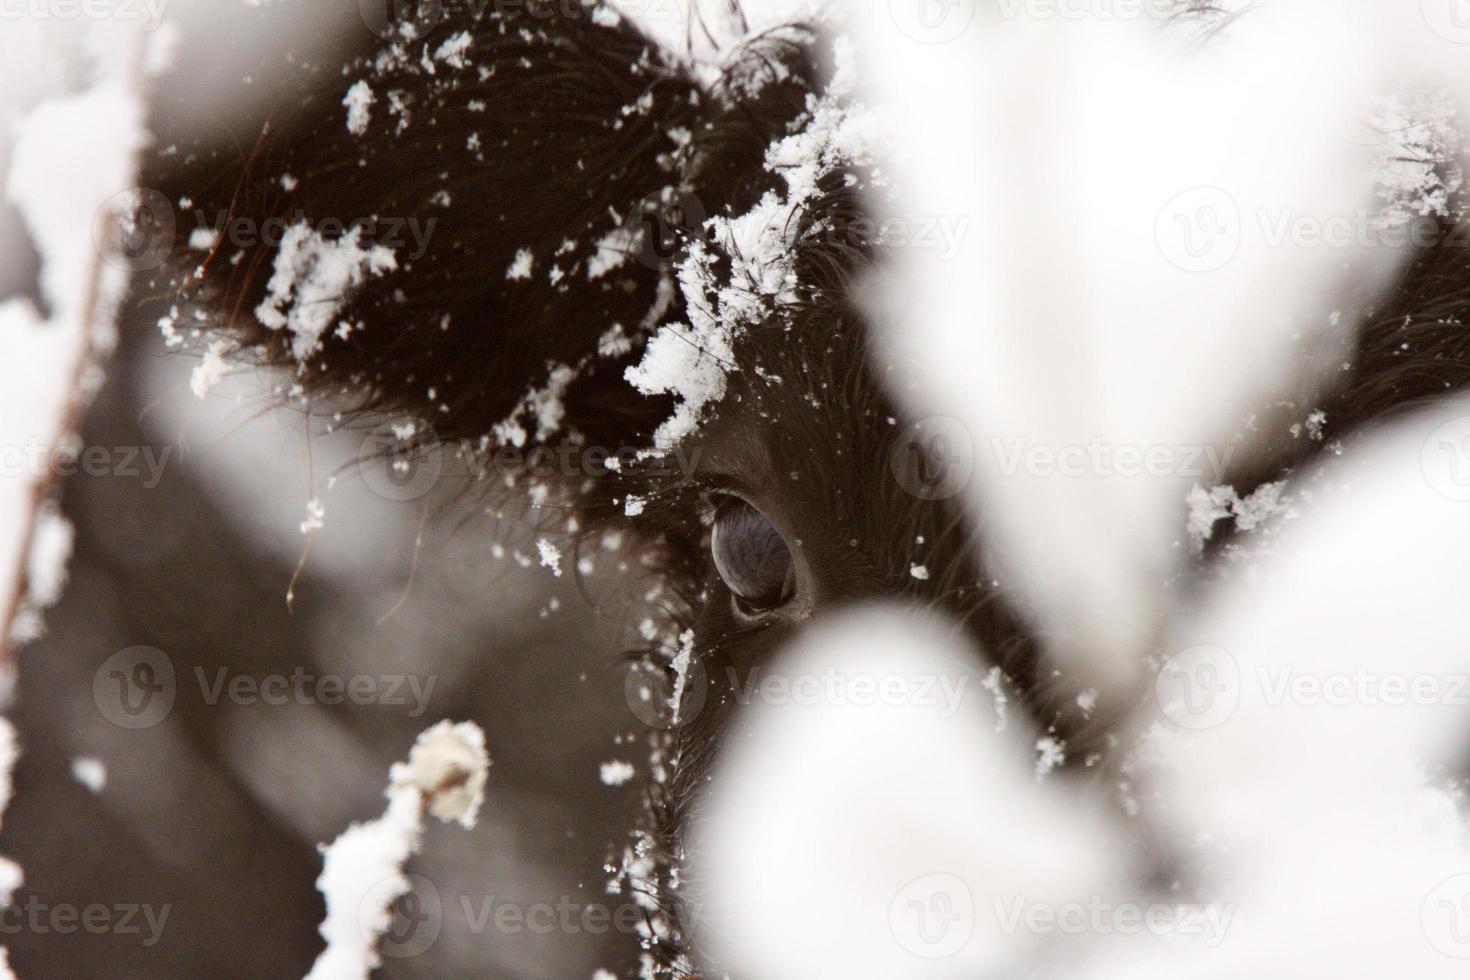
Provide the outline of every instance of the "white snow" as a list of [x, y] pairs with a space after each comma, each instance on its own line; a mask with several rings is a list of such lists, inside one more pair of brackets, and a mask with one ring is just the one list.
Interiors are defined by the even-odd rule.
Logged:
[[527, 248], [520, 248], [516, 253], [512, 263], [506, 271], [506, 279], [513, 281], [526, 281], [530, 279], [533, 273], [535, 259], [531, 250]]
[[455, 68], [464, 68], [467, 64], [465, 56], [472, 45], [473, 41], [472, 35], [467, 31], [460, 31], [444, 41], [436, 51], [434, 57], [436, 61], [444, 62]]
[[626, 761], [615, 760], [611, 762], [603, 763], [600, 767], [600, 780], [605, 785], [613, 787], [623, 786], [633, 778], [636, 772], [634, 766]]
[[365, 134], [371, 120], [371, 107], [376, 101], [376, 96], [370, 84], [365, 80], [358, 80], [348, 91], [342, 103], [348, 109], [346, 126], [353, 135], [361, 136]]
[[269, 294], [254, 311], [262, 324], [272, 330], [288, 329], [293, 333], [292, 353], [303, 362], [320, 349], [323, 335], [331, 328], [354, 289], [371, 277], [379, 277], [399, 268], [393, 250], [382, 245], [361, 246], [362, 227], [354, 226], [345, 236], [328, 241], [302, 220], [285, 231], [275, 260], [273, 275], [267, 286]]
[[625, 226], [614, 230], [597, 241], [595, 253], [587, 263], [587, 277], [592, 280], [596, 280], [621, 267], [641, 245], [644, 233], [643, 228], [636, 226]]
[[190, 389], [195, 397], [202, 400], [207, 397], [212, 388], [224, 378], [228, 370], [228, 362], [225, 355], [230, 351], [230, 345], [228, 341], [219, 340], [211, 343], [199, 364], [193, 369], [190, 379]]
[[[45, 319], [27, 299], [11, 298], [0, 303], [0, 446], [41, 446], [45, 457], [67, 437], [73, 409], [84, 406], [102, 379], [98, 364], [116, 343], [115, 312], [127, 283], [126, 259], [100, 247], [111, 242], [109, 220], [147, 196], [128, 192], [136, 183], [136, 158], [146, 141], [136, 65], [152, 63], [148, 52], [157, 46], [130, 26], [94, 24], [48, 25], [33, 19], [10, 19], [4, 28], [6, 59], [0, 59], [0, 117], [10, 124], [0, 138], [0, 162], [9, 162], [2, 191], [19, 212], [41, 259], [40, 288], [51, 315]], [[40, 634], [37, 608], [55, 601], [63, 584], [71, 531], [60, 516], [37, 515], [37, 501], [46, 499], [52, 473], [29, 468], [0, 480], [0, 597], [16, 595], [22, 571], [30, 578], [29, 595], [18, 609], [0, 608], [0, 617], [24, 616], [28, 623], [0, 622], [0, 648]], [[64, 37], [89, 56], [85, 78], [63, 79], [60, 59], [31, 55], [64, 49]], [[16, 242], [0, 241], [0, 265], [21, 251]]]
[[70, 770], [73, 778], [95, 795], [101, 793], [106, 786], [107, 778], [107, 771], [104, 763], [95, 757], [87, 756], [79, 756], [71, 760]]
[[731, 268], [728, 281], [716, 274], [717, 257], [703, 241], [694, 243], [679, 268], [678, 283], [685, 300], [690, 322], [663, 325], [648, 344], [641, 362], [626, 371], [626, 379], [645, 395], [674, 394], [676, 401], [675, 414], [658, 428], [653, 439], [659, 449], [670, 449], [696, 431], [707, 408], [726, 396], [728, 372], [736, 369], [733, 345], [752, 326], [772, 322], [782, 305], [797, 297], [794, 234], [800, 214], [816, 192], [819, 181], [842, 165], [866, 162], [874, 150], [876, 127], [866, 109], [854, 101], [851, 46], [839, 40], [836, 47], [838, 69], [822, 98], [812, 100], [804, 128], [773, 143], [766, 155], [766, 169], [783, 177], [785, 193], [768, 192], [748, 213], [732, 218], [717, 216], [705, 222], [714, 235], [713, 247]]
[[561, 577], [562, 573], [561, 563], [562, 559], [561, 551], [546, 538], [542, 538], [537, 541], [537, 547], [541, 566], [550, 569], [555, 577]]
[[316, 884], [327, 900], [327, 915], [319, 930], [328, 945], [315, 962], [306, 980], [365, 980], [382, 962], [376, 946], [391, 925], [391, 906], [412, 887], [403, 870], [408, 858], [422, 847], [424, 811], [444, 821], [456, 821], [468, 829], [474, 826], [490, 764], [482, 731], [472, 723], [455, 724], [445, 721], [419, 735], [408, 761], [391, 767], [387, 811], [377, 820], [352, 825], [330, 845], [323, 848], [324, 868]]
[[188, 244], [189, 248], [202, 252], [211, 252], [217, 244], [220, 238], [219, 234], [215, 229], [207, 228], [196, 228], [191, 232]]

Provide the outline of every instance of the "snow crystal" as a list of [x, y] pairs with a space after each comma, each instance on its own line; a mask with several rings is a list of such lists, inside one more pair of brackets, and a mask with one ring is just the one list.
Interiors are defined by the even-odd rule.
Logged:
[[618, 787], [624, 785], [634, 777], [635, 769], [633, 765], [624, 761], [615, 760], [607, 763], [603, 763], [600, 767], [600, 778], [602, 783], [607, 786]]
[[930, 576], [929, 572], [926, 566], [919, 564], [911, 564], [909, 571], [910, 576], [915, 579], [921, 581], [927, 581]]
[[282, 239], [274, 265], [274, 273], [267, 287], [269, 295], [255, 310], [256, 316], [270, 330], [288, 329], [294, 334], [293, 353], [298, 360], [304, 360], [320, 349], [322, 338], [349, 299], [350, 292], [371, 276], [381, 276], [399, 267], [393, 249], [378, 245], [361, 246], [361, 227], [355, 226], [343, 237], [330, 241], [315, 232], [302, 220], [288, 229]]
[[307, 518], [300, 526], [301, 534], [310, 534], [324, 527], [325, 509], [324, 505], [320, 498], [314, 496], [307, 502]]
[[722, 399], [726, 392], [727, 380], [726, 367], [734, 360], [728, 333], [707, 320], [707, 329], [689, 334], [675, 325], [664, 327], [650, 340], [640, 363], [627, 369], [624, 377], [641, 392], [647, 395], [674, 393], [679, 399], [674, 415], [659, 426], [655, 434], [655, 447], [669, 450], [696, 430], [705, 407]]
[[675, 680], [669, 700], [673, 720], [676, 724], [680, 722], [690, 669], [693, 658], [694, 631], [690, 628], [679, 635], [679, 646], [671, 662], [671, 667], [675, 675]]
[[561, 577], [562, 573], [561, 565], [562, 555], [558, 548], [545, 538], [537, 540], [537, 547], [539, 554], [541, 566], [551, 569], [555, 577]]
[[214, 341], [208, 349], [200, 364], [193, 369], [190, 380], [190, 388], [195, 397], [202, 400], [206, 398], [213, 387], [225, 376], [228, 365], [225, 355], [229, 349], [228, 341]]
[[534, 266], [534, 255], [529, 248], [521, 248], [516, 252], [513, 262], [507, 269], [506, 278], [512, 281], [522, 281], [531, 279]]
[[1453, 217], [1452, 200], [1465, 184], [1460, 160], [1465, 147], [1452, 94], [1441, 89], [1398, 94], [1380, 101], [1373, 121], [1382, 138], [1381, 157], [1377, 166], [1378, 195], [1385, 203], [1375, 221], [1380, 228], [1389, 229], [1406, 226], [1416, 219], [1430, 216]]
[[524, 446], [529, 436], [520, 422], [526, 416], [534, 419], [536, 426], [535, 440], [544, 442], [560, 430], [565, 417], [564, 400], [568, 389], [578, 376], [578, 371], [573, 367], [563, 364], [551, 367], [546, 386], [529, 391], [507, 418], [493, 427], [495, 438], [503, 445]]
[[73, 778], [95, 795], [100, 794], [105, 787], [107, 780], [107, 772], [104, 762], [94, 757], [82, 756], [74, 758], [71, 762], [70, 769]]
[[367, 80], [359, 80], [348, 91], [342, 103], [348, 109], [347, 128], [352, 134], [360, 136], [366, 133], [371, 117], [371, 107], [376, 101], [376, 96]]
[[1058, 768], [1065, 762], [1066, 756], [1064, 743], [1054, 737], [1048, 736], [1039, 739], [1036, 744], [1037, 757], [1035, 765], [1036, 774], [1038, 778], [1044, 777]]
[[643, 239], [643, 228], [635, 226], [625, 226], [608, 233], [596, 243], [596, 252], [588, 262], [587, 275], [590, 280], [598, 279], [622, 266], [633, 252], [640, 247]]
[[465, 55], [472, 45], [472, 38], [468, 31], [460, 31], [443, 42], [434, 54], [435, 60], [444, 62], [455, 68], [463, 68], [467, 64]]
[[644, 511], [646, 504], [646, 500], [640, 496], [634, 495], [630, 495], [625, 499], [624, 514], [628, 517], [636, 517], [641, 515]]
[[203, 252], [212, 252], [219, 240], [219, 232], [211, 228], [196, 228], [191, 233], [188, 243], [188, 247], [193, 250]]

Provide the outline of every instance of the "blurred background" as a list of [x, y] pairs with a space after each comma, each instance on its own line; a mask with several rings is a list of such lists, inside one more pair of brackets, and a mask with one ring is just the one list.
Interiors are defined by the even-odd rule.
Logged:
[[[301, 976], [320, 949], [317, 844], [382, 811], [387, 771], [423, 729], [443, 718], [477, 721], [487, 733], [494, 765], [480, 825], [471, 832], [436, 824], [412, 871], [438, 892], [441, 933], [422, 953], [423, 934], [390, 944], [383, 976], [573, 976], [636, 954], [636, 938], [613, 930], [573, 932], [586, 905], [616, 910], [617, 896], [605, 896], [602, 864], [634, 819], [636, 788], [603, 786], [598, 765], [620, 755], [614, 740], [641, 727], [623, 700], [616, 614], [584, 597], [573, 579], [514, 560], [535, 546], [515, 520], [485, 513], [449, 481], [420, 499], [396, 502], [373, 493], [356, 464], [362, 431], [311, 439], [312, 467], [326, 509], [289, 610], [286, 591], [302, 554], [309, 483], [304, 419], [297, 411], [270, 411], [262, 380], [248, 372], [222, 383], [202, 402], [189, 390], [196, 359], [165, 352], [148, 300], [137, 299], [122, 323], [122, 347], [82, 431], [84, 445], [106, 450], [114, 473], [75, 476], [65, 487], [64, 508], [77, 527], [69, 589], [48, 617], [48, 634], [22, 652], [14, 718], [24, 747], [0, 847], [27, 871], [17, 905], [149, 905], [170, 910], [155, 944], [140, 910], [140, 935], [26, 928], [7, 938], [20, 977]], [[173, 665], [175, 700], [163, 718], [157, 704], [122, 728], [108, 658], [141, 645], [158, 649]], [[107, 778], [95, 794], [72, 775], [75, 759], [99, 759]], [[555, 929], [524, 919], [494, 910], [560, 905]], [[335, 705], [323, 677], [359, 683], [357, 701]], [[306, 678], [304, 697], [294, 689], [282, 700], [267, 678]]]

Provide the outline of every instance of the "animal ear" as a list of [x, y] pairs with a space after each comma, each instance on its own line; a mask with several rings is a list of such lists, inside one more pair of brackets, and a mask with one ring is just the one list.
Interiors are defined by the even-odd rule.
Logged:
[[156, 161], [150, 181], [186, 209], [177, 223], [175, 255], [187, 259], [170, 284], [179, 304], [163, 326], [180, 343], [192, 336], [297, 372], [295, 392], [343, 408], [408, 414], [426, 420], [440, 439], [522, 447], [568, 438], [610, 448], [644, 445], [672, 405], [639, 393], [624, 378], [653, 329], [684, 314], [674, 263], [708, 217], [748, 209], [776, 179], [764, 169], [764, 150], [802, 110], [813, 72], [800, 33], [767, 44], [740, 74], [703, 82], [607, 6], [528, 2], [509, 11], [447, 13], [430, 29], [408, 24], [349, 59], [340, 72], [288, 63], [261, 65], [259, 79], [278, 90], [259, 127], [213, 145], [173, 145]]

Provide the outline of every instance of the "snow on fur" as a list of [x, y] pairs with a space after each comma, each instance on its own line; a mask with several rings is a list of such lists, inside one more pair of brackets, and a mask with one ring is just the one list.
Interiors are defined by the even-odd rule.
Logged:
[[[658, 428], [654, 440], [657, 449], [670, 449], [696, 431], [707, 408], [725, 397], [728, 372], [735, 369], [733, 346], [736, 339], [753, 325], [771, 321], [781, 307], [798, 297], [793, 237], [804, 209], [817, 192], [820, 179], [842, 167], [860, 164], [871, 157], [872, 125], [866, 109], [853, 102], [855, 82], [851, 45], [840, 41], [835, 45], [837, 70], [823, 95], [810, 98], [807, 121], [800, 131], [776, 141], [767, 151], [766, 168], [785, 179], [785, 193], [768, 192], [748, 213], [732, 218], [717, 216], [705, 222], [713, 237], [712, 247], [695, 241], [679, 268], [678, 283], [685, 300], [690, 322], [664, 325], [649, 342], [641, 362], [626, 371], [627, 380], [646, 395], [673, 394], [677, 399], [675, 414]], [[728, 278], [716, 270], [729, 266]]]
[[256, 316], [263, 325], [272, 330], [289, 329], [293, 335], [292, 350], [297, 359], [304, 361], [320, 349], [323, 335], [332, 327], [354, 288], [371, 276], [378, 277], [399, 268], [393, 250], [380, 245], [361, 246], [362, 227], [354, 226], [342, 237], [330, 241], [303, 222], [297, 222], [285, 232], [274, 263], [274, 273], [267, 286], [269, 296], [255, 309]]

